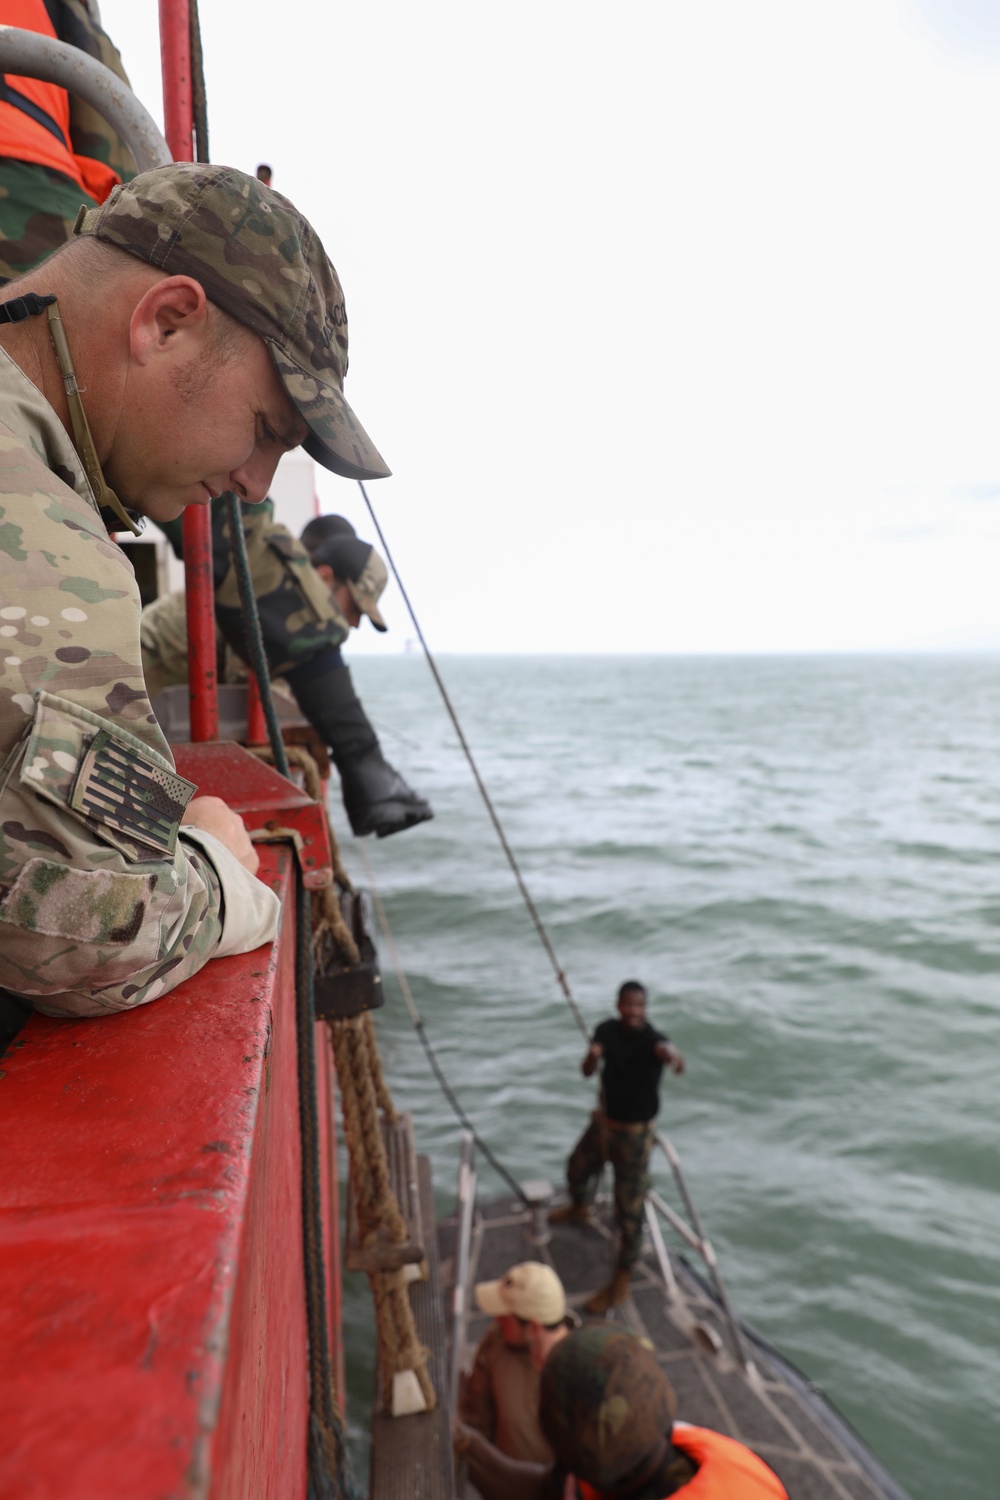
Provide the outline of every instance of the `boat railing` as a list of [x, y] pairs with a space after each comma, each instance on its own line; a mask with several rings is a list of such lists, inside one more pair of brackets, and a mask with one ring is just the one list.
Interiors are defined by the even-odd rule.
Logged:
[[[660, 1227], [661, 1217], [688, 1246], [698, 1254], [706, 1267], [720, 1306], [735, 1357], [749, 1377], [755, 1375], [755, 1367], [719, 1268], [714, 1247], [706, 1233], [689, 1189], [679, 1156], [671, 1141], [662, 1132], [655, 1135], [655, 1145], [666, 1158], [690, 1222], [686, 1221], [653, 1187], [648, 1190], [645, 1207], [646, 1220], [659, 1266], [669, 1295], [674, 1299], [678, 1292], [676, 1280]], [[706, 1327], [702, 1330], [705, 1338], [711, 1341], [714, 1330]]]
[[467, 1130], [462, 1133], [456, 1195], [455, 1273], [452, 1310], [451, 1362], [449, 1386], [452, 1413], [457, 1411], [461, 1374], [467, 1288], [471, 1258], [471, 1243], [476, 1196], [475, 1145], [473, 1133]]
[[0, 28], [0, 68], [3, 72], [54, 83], [83, 99], [101, 114], [126, 143], [140, 172], [170, 163], [173, 155], [152, 117], [126, 84], [101, 62], [76, 47], [48, 36], [5, 25]]

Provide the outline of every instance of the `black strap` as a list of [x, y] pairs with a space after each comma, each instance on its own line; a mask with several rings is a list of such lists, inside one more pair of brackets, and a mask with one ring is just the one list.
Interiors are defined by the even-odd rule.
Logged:
[[64, 147], [67, 151], [71, 150], [69, 143], [56, 120], [40, 106], [10, 84], [5, 76], [0, 73], [0, 101], [8, 104], [22, 112], [53, 135]]
[[40, 315], [48, 306], [56, 301], [56, 297], [52, 295], [41, 296], [33, 293], [29, 293], [5, 303], [0, 304], [0, 324], [24, 322], [27, 318]]

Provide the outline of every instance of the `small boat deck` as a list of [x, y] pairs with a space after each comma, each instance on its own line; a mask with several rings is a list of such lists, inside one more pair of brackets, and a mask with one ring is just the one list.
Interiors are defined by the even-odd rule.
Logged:
[[[668, 1289], [655, 1254], [646, 1254], [633, 1275], [631, 1297], [610, 1315], [650, 1340], [678, 1396], [678, 1415], [689, 1422], [713, 1428], [738, 1439], [759, 1454], [780, 1476], [792, 1500], [907, 1500], [907, 1496], [835, 1410], [747, 1324], [739, 1324], [757, 1372], [749, 1375], [730, 1351], [726, 1323], [713, 1291], [678, 1253], [669, 1252], [677, 1288]], [[570, 1305], [584, 1317], [583, 1301], [610, 1278], [614, 1241], [606, 1206], [599, 1209], [591, 1226], [554, 1226], [546, 1244], [532, 1239], [533, 1215], [518, 1201], [508, 1196], [479, 1202], [473, 1229], [468, 1285], [497, 1278], [516, 1262], [537, 1258], [552, 1266], [563, 1282]], [[454, 1282], [455, 1218], [440, 1223], [438, 1237], [443, 1303], [450, 1310]], [[462, 1367], [470, 1368], [474, 1350], [489, 1321], [473, 1307], [466, 1321]]]

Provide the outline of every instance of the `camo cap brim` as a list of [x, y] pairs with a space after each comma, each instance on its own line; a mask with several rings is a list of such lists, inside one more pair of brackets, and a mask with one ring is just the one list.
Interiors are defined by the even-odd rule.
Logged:
[[335, 270], [312, 226], [286, 198], [238, 169], [201, 163], [175, 163], [143, 173], [115, 189], [101, 207], [80, 210], [74, 232], [108, 242], [169, 274], [189, 275], [200, 282], [210, 300], [261, 337], [267, 344], [284, 389], [309, 428], [305, 450], [323, 466], [345, 477], [364, 480], [388, 476], [390, 471], [344, 397], [343, 386], [348, 364], [347, 316], [342, 289]]
[[384, 633], [388, 627], [378, 607], [378, 601], [387, 584], [388, 574], [386, 566], [380, 555], [372, 548], [364, 568], [356, 580], [346, 579], [348, 588], [358, 608], [369, 617], [374, 628]]

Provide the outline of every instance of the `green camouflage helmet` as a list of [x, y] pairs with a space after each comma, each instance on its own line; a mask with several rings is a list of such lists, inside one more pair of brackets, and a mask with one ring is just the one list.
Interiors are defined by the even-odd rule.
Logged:
[[613, 1490], [636, 1471], [670, 1433], [676, 1404], [673, 1389], [646, 1342], [630, 1332], [605, 1324], [584, 1326], [556, 1344], [542, 1369], [539, 1416], [542, 1430], [553, 1449], [559, 1464], [568, 1472], [601, 1490]]
[[304, 445], [312, 457], [336, 474], [358, 479], [385, 477], [389, 470], [342, 395], [347, 366], [348, 330], [343, 292], [336, 273], [312, 227], [286, 198], [235, 168], [197, 163], [176, 163], [140, 174], [127, 184], [116, 187], [103, 205], [79, 212], [75, 233], [93, 236], [118, 247], [170, 275], [188, 275], [199, 281], [211, 301], [260, 336], [266, 342], [286, 392], [311, 431]]

